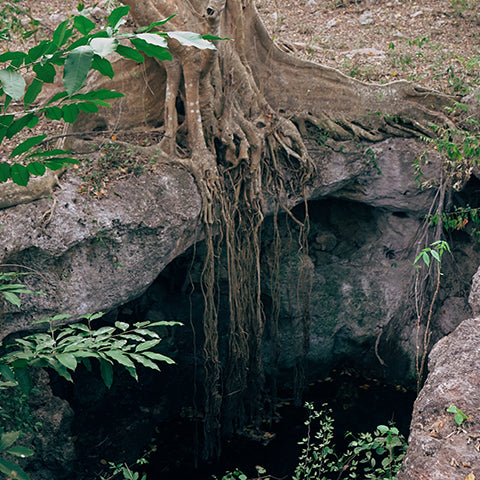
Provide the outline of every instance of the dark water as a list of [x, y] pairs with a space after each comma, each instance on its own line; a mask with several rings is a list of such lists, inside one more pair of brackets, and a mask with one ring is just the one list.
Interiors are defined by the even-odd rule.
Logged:
[[[306, 408], [293, 406], [287, 395], [279, 403], [278, 416], [264, 424], [260, 433], [261, 441], [253, 440], [246, 435], [238, 436], [224, 443], [221, 459], [216, 463], [195, 465], [195, 439], [201, 435], [201, 420], [182, 418], [158, 426], [158, 432], [157, 451], [151, 456], [148, 471], [148, 480], [192, 480], [211, 480], [214, 474], [220, 479], [225, 472], [239, 469], [249, 476], [255, 476], [255, 465], [261, 465], [273, 477], [290, 479], [297, 464], [297, 460], [301, 449], [297, 442], [305, 435]], [[376, 380], [363, 377], [351, 370], [346, 369], [332, 372], [331, 376], [325, 380], [311, 384], [304, 400], [313, 402], [318, 410], [325, 401], [332, 410], [335, 428], [335, 443], [339, 452], [347, 446], [344, 437], [346, 431], [357, 433], [374, 431], [377, 425], [393, 422], [407, 438], [415, 394], [397, 386], [385, 385]]]

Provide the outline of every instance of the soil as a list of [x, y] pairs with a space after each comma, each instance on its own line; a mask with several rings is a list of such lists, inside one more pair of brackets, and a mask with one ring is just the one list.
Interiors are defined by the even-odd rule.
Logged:
[[[385, 83], [399, 79], [407, 79], [426, 87], [450, 93], [466, 93], [480, 84], [480, 8], [477, 0], [257, 0], [257, 6], [268, 30], [278, 47], [296, 56], [338, 69], [347, 75], [369, 82]], [[50, 35], [58, 23], [76, 12], [77, 0], [27, 0], [17, 3], [29, 13], [21, 21], [26, 27], [32, 18], [39, 22], [38, 33], [24, 41], [14, 30], [11, 42], [4, 42], [0, 49], [0, 53], [7, 48], [29, 47], [32, 43]], [[114, 0], [84, 0], [85, 8], [89, 9], [94, 19], [101, 23], [108, 12], [119, 4]]]

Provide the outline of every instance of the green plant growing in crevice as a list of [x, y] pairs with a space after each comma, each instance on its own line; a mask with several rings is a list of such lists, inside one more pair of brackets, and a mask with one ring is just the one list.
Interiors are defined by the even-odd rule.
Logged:
[[[430, 246], [423, 249], [421, 251], [415, 259], [414, 264], [416, 266], [415, 277], [415, 298], [417, 317], [417, 322], [416, 329], [417, 333], [416, 342], [416, 357], [417, 389], [419, 392], [423, 379], [425, 366], [431, 335], [431, 325], [434, 308], [440, 289], [442, 272], [441, 269], [443, 253], [447, 252], [451, 253], [449, 244], [443, 240], [438, 240], [433, 242]], [[423, 300], [420, 305], [419, 298], [420, 281], [427, 282], [425, 277], [420, 277], [421, 265], [422, 263], [428, 270], [427, 276], [432, 272], [434, 291], [427, 310], [422, 342], [420, 342], [420, 334], [424, 312]]]
[[469, 420], [469, 417], [461, 410], [457, 407], [453, 405], [451, 405], [445, 410], [449, 413], [455, 414], [454, 415], [454, 419], [455, 423], [459, 426], [461, 426], [464, 422]]
[[4, 300], [17, 307], [21, 307], [21, 302], [19, 296], [21, 294], [43, 294], [40, 292], [35, 292], [30, 290], [26, 288], [24, 284], [20, 283], [12, 283], [19, 277], [23, 275], [28, 275], [28, 273], [8, 272], [0, 272], [0, 294], [4, 299]]
[[156, 450], [156, 446], [154, 445], [132, 464], [130, 465], [125, 462], [118, 463], [112, 462], [105, 462], [107, 465], [110, 472], [107, 476], [103, 475], [100, 475], [100, 480], [112, 480], [116, 479], [127, 480], [146, 480], [148, 476], [144, 473], [140, 473], [135, 469], [149, 464], [149, 455]]
[[476, 241], [480, 242], [480, 207], [475, 208], [468, 205], [464, 206], [453, 206], [453, 210], [449, 212], [445, 212], [441, 214], [437, 214], [428, 216], [432, 226], [436, 225], [441, 221], [445, 230], [448, 232], [459, 231], [464, 231], [469, 229], [469, 233]]

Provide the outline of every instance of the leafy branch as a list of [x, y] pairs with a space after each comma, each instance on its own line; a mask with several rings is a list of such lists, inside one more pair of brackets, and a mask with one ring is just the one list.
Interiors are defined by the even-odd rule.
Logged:
[[[212, 41], [220, 38], [208, 35], [203, 36], [192, 32], [169, 32], [155, 31], [172, 17], [151, 24], [134, 33], [120, 33], [121, 28], [131, 7], [121, 6], [112, 11], [108, 18], [108, 26], [97, 30], [95, 23], [84, 15], [77, 15], [60, 23], [53, 33], [51, 40], [45, 40], [26, 51], [8, 51], [0, 55], [0, 63], [5, 65], [0, 71], [0, 107], [0, 145], [4, 139], [22, 138], [9, 154], [9, 162], [0, 162], [0, 183], [10, 179], [17, 184], [26, 186], [31, 175], [43, 175], [47, 169], [56, 170], [78, 161], [71, 157], [71, 152], [62, 148], [47, 148], [50, 142], [46, 134], [31, 136], [23, 140], [27, 136], [23, 130], [34, 128], [42, 118], [52, 121], [61, 121], [73, 125], [81, 112], [97, 114], [99, 107], [110, 107], [108, 101], [125, 95], [121, 93], [105, 89], [92, 90], [81, 94], [90, 71], [95, 70], [105, 77], [114, 78], [112, 63], [106, 58], [114, 52], [127, 59], [140, 63], [144, 63], [144, 55], [163, 61], [172, 59], [166, 39], [173, 39], [184, 45], [204, 49], [216, 49]], [[58, 68], [63, 69], [63, 90], [41, 105], [35, 105], [45, 84], [54, 84]], [[24, 76], [33, 73], [34, 77], [28, 86]], [[12, 113], [12, 101], [24, 103], [21, 109], [18, 103]]]
[[417, 268], [415, 278], [415, 287], [417, 292], [419, 280], [419, 271], [421, 267], [419, 263], [422, 262], [430, 269], [433, 259], [436, 263], [435, 284], [435, 290], [429, 306], [423, 339], [423, 348], [420, 356], [420, 344], [419, 339], [420, 329], [423, 312], [423, 301], [421, 307], [417, 306], [417, 341], [416, 358], [417, 380], [417, 390], [419, 390], [422, 382], [428, 348], [430, 341], [431, 334], [430, 327], [435, 303], [439, 293], [442, 273], [441, 268], [442, 257], [445, 252], [451, 253], [449, 244], [445, 241], [441, 240], [437, 240], [428, 247], [425, 248], [419, 253], [414, 262]]
[[162, 340], [152, 328], [179, 325], [179, 323], [162, 321], [156, 322], [145, 321], [136, 323], [132, 326], [124, 322], [117, 321], [114, 326], [104, 326], [97, 329], [92, 329], [92, 322], [102, 317], [103, 312], [82, 316], [87, 322], [55, 327], [54, 324], [68, 319], [71, 315], [61, 314], [40, 320], [35, 323], [49, 323], [49, 331], [37, 333], [15, 340], [15, 344], [8, 346], [13, 350], [0, 358], [0, 373], [7, 382], [17, 382], [24, 391], [28, 392], [30, 388], [30, 378], [26, 375], [28, 367], [48, 367], [53, 369], [61, 376], [69, 381], [73, 381], [71, 375], [79, 364], [83, 364], [90, 372], [92, 368], [91, 359], [98, 359], [102, 379], [109, 389], [113, 381], [113, 367], [115, 363], [123, 366], [134, 379], [138, 380], [137, 367], [139, 365], [156, 370], [160, 370], [158, 363], [174, 364], [174, 360], [162, 354], [152, 351]]

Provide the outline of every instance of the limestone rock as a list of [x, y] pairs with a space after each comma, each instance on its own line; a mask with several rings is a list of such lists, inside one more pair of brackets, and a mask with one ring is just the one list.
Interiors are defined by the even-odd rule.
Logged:
[[[478, 355], [480, 342], [480, 318], [463, 321], [454, 332], [440, 340], [431, 351], [429, 358], [429, 375], [415, 403], [411, 427], [408, 452], [403, 465], [403, 470], [398, 476], [398, 480], [464, 480], [472, 472], [475, 478], [480, 478], [480, 412], [478, 407], [480, 403], [480, 356]], [[460, 427], [454, 422], [453, 414], [446, 412], [447, 408], [452, 405], [456, 406], [469, 417]]]

